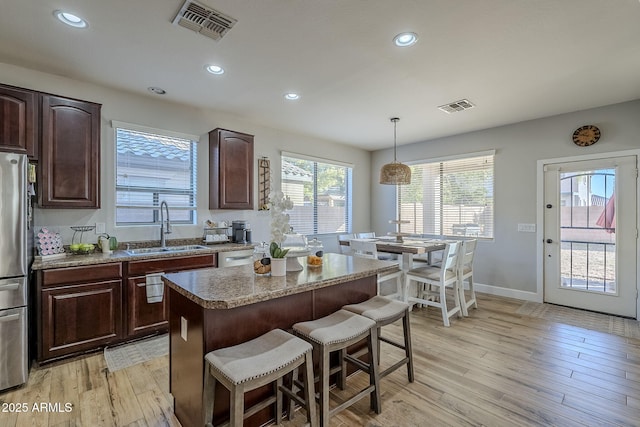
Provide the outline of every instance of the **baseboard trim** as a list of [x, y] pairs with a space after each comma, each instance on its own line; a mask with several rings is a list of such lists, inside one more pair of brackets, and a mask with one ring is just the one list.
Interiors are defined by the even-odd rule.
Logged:
[[[501, 287], [496, 286], [477, 283], [474, 283], [475, 289], [477, 292], [482, 293], [504, 297], [533, 302], [543, 303], [542, 297], [537, 294], [537, 293]], [[468, 285], [465, 281], [465, 289], [468, 289]]]

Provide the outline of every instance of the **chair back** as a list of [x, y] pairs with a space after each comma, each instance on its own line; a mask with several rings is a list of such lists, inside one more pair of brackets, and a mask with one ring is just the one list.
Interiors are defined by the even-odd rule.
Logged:
[[447, 243], [443, 252], [443, 256], [441, 266], [443, 278], [447, 271], [452, 271], [457, 273], [459, 253], [462, 242], [456, 241]]
[[459, 266], [458, 268], [461, 274], [472, 271], [472, 266], [474, 258], [477, 243], [477, 239], [471, 239], [469, 240], [465, 240], [462, 242], [462, 246], [460, 250], [459, 261], [458, 259]]
[[354, 254], [353, 253], [353, 251], [350, 246], [340, 244], [341, 241], [350, 241], [355, 238], [355, 234], [351, 233], [352, 234], [344, 234], [338, 235], [337, 240], [338, 238], [338, 244], [340, 249], [340, 253], [350, 255]]
[[360, 239], [369, 238], [374, 238], [376, 237], [375, 232], [361, 232], [363, 233], [358, 233], [357, 232], [356, 237]]
[[353, 251], [353, 255], [364, 258], [374, 259], [378, 258], [376, 243], [372, 241], [368, 241], [350, 240], [350, 247]]

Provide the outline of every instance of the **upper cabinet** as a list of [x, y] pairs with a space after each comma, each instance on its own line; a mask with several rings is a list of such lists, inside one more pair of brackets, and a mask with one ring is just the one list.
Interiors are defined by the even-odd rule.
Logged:
[[100, 208], [100, 115], [101, 105], [89, 102], [65, 98], [47, 94], [41, 94], [41, 130], [42, 136], [40, 157], [41, 175], [39, 182], [40, 189], [39, 194], [41, 207], [62, 208]]
[[253, 209], [253, 180], [254, 176], [253, 167], [254, 160], [253, 153], [253, 135], [218, 128], [209, 132], [209, 156], [210, 172], [209, 209]]
[[37, 158], [37, 138], [38, 134], [37, 127], [37, 101], [38, 93], [30, 90], [15, 87], [0, 85], [0, 150], [26, 154], [33, 159]]

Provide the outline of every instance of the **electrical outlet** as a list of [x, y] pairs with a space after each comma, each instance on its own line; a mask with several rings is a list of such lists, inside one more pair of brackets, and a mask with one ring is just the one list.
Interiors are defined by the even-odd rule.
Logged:
[[181, 328], [180, 335], [182, 339], [186, 342], [187, 340], [187, 329], [188, 323], [187, 319], [181, 316], [180, 321], [181, 319]]
[[105, 224], [106, 223], [102, 223], [98, 222], [96, 223], [95, 224], [95, 233], [98, 234], [102, 234], [106, 233]]
[[535, 233], [536, 231], [536, 224], [518, 224], [518, 232], [526, 232]]

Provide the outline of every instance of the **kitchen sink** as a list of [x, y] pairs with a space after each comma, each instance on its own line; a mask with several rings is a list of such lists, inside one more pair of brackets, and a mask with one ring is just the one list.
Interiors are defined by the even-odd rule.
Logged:
[[197, 250], [208, 249], [208, 247], [199, 245], [185, 245], [181, 246], [154, 247], [145, 248], [131, 249], [125, 250], [125, 252], [130, 255], [143, 255], [154, 254], [169, 253], [191, 251]]

